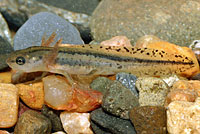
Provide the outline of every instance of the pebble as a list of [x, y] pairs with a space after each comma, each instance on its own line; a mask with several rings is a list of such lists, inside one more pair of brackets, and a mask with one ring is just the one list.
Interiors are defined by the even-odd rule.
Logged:
[[35, 111], [31, 110], [28, 110], [24, 112], [19, 118], [14, 130], [14, 134], [37, 134], [35, 133], [40, 134], [50, 134], [51, 132], [51, 127], [52, 129], [51, 122], [48, 118], [41, 114]]
[[174, 82], [172, 89], [171, 87], [171, 91], [175, 89], [179, 89], [194, 90], [198, 95], [199, 97], [200, 95], [200, 87], [199, 89], [200, 85], [200, 81], [198, 80], [188, 80], [190, 81], [186, 80], [181, 80], [177, 81], [175, 84]]
[[90, 121], [92, 130], [94, 130], [92, 131], [96, 133], [94, 134], [113, 134], [107, 131], [103, 128], [100, 126], [99, 126], [92, 121]]
[[170, 87], [172, 87], [174, 83], [180, 80], [185, 79], [186, 79], [186, 78], [175, 75], [177, 74], [173, 74], [170, 76], [161, 76], [160, 78]]
[[125, 73], [120, 73], [116, 74], [116, 80], [122, 83], [126, 88], [131, 89], [131, 90], [138, 98], [139, 95], [137, 90], [135, 86], [135, 83], [137, 79], [137, 77], [131, 74]]
[[11, 83], [11, 72], [1, 72], [0, 75], [0, 83]]
[[169, 134], [199, 134], [200, 132], [200, 100], [199, 96], [196, 100], [196, 102], [176, 101], [170, 103], [167, 110], [167, 129]]
[[19, 99], [18, 92], [18, 90], [15, 85], [11, 84], [0, 83], [0, 128], [8, 128], [14, 126], [16, 124], [18, 116]]
[[[98, 108], [100, 109], [97, 109], [91, 112], [91, 120], [97, 125], [109, 134], [109, 133], [116, 134], [136, 134], [136, 132], [134, 128], [134, 127], [129, 120], [125, 120], [109, 114], [103, 111], [102, 108]], [[96, 128], [94, 132], [95, 132], [96, 134]], [[101, 133], [97, 133], [98, 134], [100, 134]]]
[[7, 63], [6, 62], [7, 57], [8, 59], [9, 53], [13, 52], [13, 48], [8, 41], [3, 38], [0, 36], [0, 60], [1, 58], [0, 66], [0, 70], [2, 70], [6, 68], [7, 67], [8, 67]]
[[11, 32], [10, 31], [8, 25], [6, 21], [0, 12], [0, 36], [1, 36], [5, 39], [11, 44], [12, 44]]
[[88, 113], [77, 113], [75, 112], [73, 113], [65, 111], [60, 114], [60, 118], [63, 125], [63, 127], [65, 131], [66, 132], [70, 134], [93, 134], [93, 133], [90, 127], [90, 120], [89, 122], [90, 114]]
[[165, 103], [165, 107], [167, 107], [171, 102], [176, 101], [181, 101], [194, 102], [198, 96], [196, 92], [192, 89], [191, 90], [185, 89], [173, 89], [173, 90], [169, 92], [166, 98]]
[[87, 89], [89, 90], [80, 89], [82, 88], [77, 86], [72, 87], [69, 85], [65, 77], [64, 77], [52, 75], [44, 78], [43, 78], [45, 97], [45, 102], [49, 107], [54, 109], [57, 110], [64, 110], [78, 112], [87, 112], [95, 109], [101, 105], [102, 101], [102, 95], [99, 91], [93, 90]]
[[143, 48], [148, 47], [149, 47], [149, 44], [151, 44], [162, 41], [161, 39], [156, 36], [152, 35], [145, 35], [141, 37], [137, 40], [137, 41], [135, 45], [135, 47]]
[[31, 81], [33, 82], [29, 82], [18, 84], [16, 84], [16, 86], [19, 90], [19, 95], [22, 101], [28, 106], [33, 109], [42, 109], [42, 105], [44, 104], [44, 91], [43, 84], [40, 80], [40, 82], [35, 82]]
[[134, 107], [130, 112], [130, 119], [134, 125], [137, 133], [140, 134], [166, 134], [166, 127], [167, 129], [166, 122], [166, 115], [165, 108], [160, 106], [143, 106], [139, 107]]
[[62, 125], [61, 120], [59, 117], [58, 113], [59, 114], [58, 112], [57, 112], [58, 114], [55, 113], [56, 111], [54, 109], [54, 111], [49, 108], [45, 105], [43, 105], [41, 112], [42, 114], [48, 118], [51, 122], [52, 126], [52, 130], [53, 132], [62, 131], [63, 129]]
[[107, 93], [108, 89], [108, 85], [109, 85], [113, 82], [111, 80], [105, 77], [99, 77], [95, 79], [95, 81], [94, 79], [90, 85], [91, 88], [95, 90], [99, 91], [104, 95]]
[[126, 36], [117, 36], [113, 37], [111, 39], [107, 40], [101, 42], [100, 45], [105, 46], [121, 46], [132, 47], [132, 46], [129, 40]]
[[140, 106], [164, 106], [165, 98], [167, 95], [169, 91], [169, 87], [168, 86], [162, 79], [154, 77], [139, 77], [136, 82], [136, 86], [139, 91], [139, 102]]
[[112, 114], [120, 117], [121, 118], [125, 119], [129, 119], [129, 110], [133, 108], [134, 107], [139, 105], [138, 100], [138, 99], [133, 92], [129, 89], [123, 86], [120, 82], [116, 81], [115, 81], [108, 85], [107, 89], [108, 89], [107, 93], [103, 96], [102, 107], [104, 110]]
[[153, 1], [139, 0], [141, 1], [133, 0], [117, 0], [119, 1], [113, 0], [104, 0], [99, 4], [93, 13], [90, 22], [91, 33], [92, 33], [94, 40], [101, 41], [106, 40], [112, 37], [122, 35], [127, 36], [130, 40], [133, 45], [141, 37], [145, 35], [153, 35], [158, 37], [164, 40], [169, 41], [175, 44], [186, 46], [196, 39], [199, 39], [197, 27], [200, 25], [199, 16], [199, 10], [200, 2], [192, 0], [183, 0], [179, 1], [169, 0], [168, 2], [164, 1]]
[[[62, 38], [62, 43], [65, 44], [81, 44], [85, 43], [83, 42], [77, 29], [71, 24], [64, 19], [52, 13], [46, 12], [41, 12], [37, 14], [36, 14], [27, 20], [25, 24], [23, 24], [17, 32], [14, 39], [14, 50], [17, 50], [26, 48], [32, 46], [39, 46], [41, 45], [42, 37], [46, 36], [47, 39], [54, 31], [56, 34], [55, 41], [56, 41]], [[52, 43], [55, 44], [55, 43], [56, 42]]]

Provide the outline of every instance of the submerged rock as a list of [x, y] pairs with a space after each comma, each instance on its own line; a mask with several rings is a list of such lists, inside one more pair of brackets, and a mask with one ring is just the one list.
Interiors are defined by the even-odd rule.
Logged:
[[123, 73], [118, 73], [116, 76], [116, 80], [120, 81], [126, 88], [131, 89], [131, 90], [138, 98], [139, 95], [137, 90], [135, 86], [135, 83], [137, 79], [137, 77], [131, 74]]
[[168, 133], [173, 134], [179, 134], [183, 133], [184, 134], [188, 133], [199, 134], [200, 132], [200, 100], [199, 96], [196, 100], [196, 102], [176, 101], [170, 103], [167, 110], [167, 127]]
[[60, 114], [61, 122], [62, 120], [63, 127], [66, 133], [67, 132], [69, 134], [93, 134], [93, 133], [90, 127], [90, 121], [89, 123], [90, 114], [88, 113], [79, 113], [73, 112], [73, 113], [65, 111]]
[[112, 114], [120, 117], [124, 119], [129, 119], [129, 110], [133, 108], [134, 107], [139, 105], [138, 100], [138, 99], [133, 92], [129, 89], [124, 87], [120, 82], [116, 81], [115, 81], [108, 85], [107, 89], [108, 89], [107, 93], [103, 96], [103, 100], [102, 107], [104, 110]]
[[[41, 45], [42, 37], [46, 36], [49, 37], [54, 31], [56, 34], [55, 41], [59, 40], [60, 39], [62, 38], [62, 43], [65, 44], [83, 44], [83, 42], [77, 29], [71, 24], [62, 18], [52, 13], [45, 12], [41, 12], [31, 17], [17, 32], [14, 39], [14, 49], [17, 50], [26, 48], [32, 46], [39, 46]], [[51, 44], [55, 44], [55, 42], [54, 43]]]
[[130, 112], [130, 119], [134, 125], [136, 130], [138, 134], [166, 134], [166, 115], [165, 108], [160, 106], [143, 106], [141, 107], [134, 107]]
[[95, 40], [100, 41], [106, 40], [114, 36], [122, 35], [126, 36], [130, 39], [133, 45], [141, 36], [147, 35], [154, 35], [164, 40], [169, 41], [175, 44], [186, 46], [196, 39], [199, 39], [200, 31], [196, 28], [200, 26], [200, 16], [199, 11], [200, 3], [199, 1], [189, 0], [173, 1], [175, 0], [161, 0], [163, 1], [153, 0], [149, 1], [145, 0], [117, 0], [119, 1], [113, 0], [102, 0], [93, 13], [90, 23], [90, 27], [92, 32], [92, 34]]
[[101, 128], [103, 128], [107, 133], [109, 132], [113, 134], [136, 134], [134, 127], [129, 120], [126, 120], [116, 117], [104, 112], [101, 107], [98, 109], [91, 112], [91, 120], [97, 125]]
[[35, 111], [31, 110], [28, 110], [22, 114], [18, 120], [18, 121], [15, 127], [14, 133], [17, 134], [28, 134], [28, 133], [32, 134], [36, 133], [41, 134], [50, 134], [51, 132], [51, 123], [49, 119], [43, 115]]
[[169, 87], [168, 86], [162, 79], [154, 77], [139, 77], [136, 82], [136, 86], [139, 91], [139, 102], [140, 106], [164, 106], [165, 98], [167, 95], [169, 91]]
[[49, 119], [50, 119], [52, 126], [52, 130], [53, 132], [62, 131], [63, 129], [62, 125], [61, 120], [57, 114], [53, 112], [56, 112], [52, 110], [45, 105], [43, 105], [41, 112], [41, 113]]
[[9, 128], [15, 125], [16, 121], [17, 123], [18, 113], [19, 101], [18, 90], [15, 85], [11, 84], [8, 84], [0, 83], [0, 128]]

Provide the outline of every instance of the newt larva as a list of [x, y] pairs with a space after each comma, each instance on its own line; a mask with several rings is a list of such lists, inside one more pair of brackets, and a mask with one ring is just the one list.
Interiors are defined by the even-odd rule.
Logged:
[[169, 53], [164, 52], [166, 51], [147, 48], [124, 47], [120, 46], [111, 46], [89, 45], [74, 45], [67, 47], [58, 47], [55, 54], [55, 47], [36, 46], [21, 50], [16, 51], [7, 59], [7, 63], [12, 69], [27, 72], [45, 71], [49, 72], [62, 74], [93, 75], [110, 75], [115, 74], [119, 72], [126, 72], [134, 74], [137, 76], [147, 75], [154, 76], [159, 76], [163, 75], [176, 74], [187, 77], [190, 77], [195, 74], [199, 70], [199, 66], [197, 61], [186, 56], [177, 54]]

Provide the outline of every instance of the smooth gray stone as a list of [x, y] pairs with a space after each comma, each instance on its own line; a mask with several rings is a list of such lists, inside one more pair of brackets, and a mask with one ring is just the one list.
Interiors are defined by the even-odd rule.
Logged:
[[52, 43], [52, 45], [55, 44], [56, 41], [62, 38], [62, 43], [65, 44], [82, 44], [84, 43], [81, 38], [80, 35], [79, 31], [71, 24], [64, 19], [52, 13], [46, 12], [42, 12], [37, 14], [36, 14], [26, 21], [26, 22], [17, 32], [14, 39], [14, 50], [17, 50], [26, 48], [32, 46], [40, 46], [41, 44], [42, 37], [46, 36], [46, 40], [54, 31], [56, 33], [56, 37], [54, 43]]
[[91, 112], [91, 120], [97, 125], [102, 128], [104, 128], [104, 132], [106, 129], [106, 132], [111, 132], [113, 134], [136, 134], [136, 132], [133, 125], [132, 125], [130, 120], [125, 120], [108, 114], [101, 109], [103, 108], [98, 108], [100, 109], [97, 109]]

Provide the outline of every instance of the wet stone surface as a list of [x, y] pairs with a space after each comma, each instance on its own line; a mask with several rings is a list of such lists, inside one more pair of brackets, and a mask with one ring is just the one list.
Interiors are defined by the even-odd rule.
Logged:
[[[39, 46], [41, 45], [41, 41], [43, 36], [49, 37], [54, 31], [56, 34], [55, 40], [56, 41], [62, 38], [62, 43], [65, 44], [83, 44], [83, 42], [77, 29], [71, 24], [62, 18], [54, 14], [46, 12], [41, 12], [31, 17], [17, 32], [14, 39], [14, 49], [17, 50], [26, 48], [32, 46]], [[54, 43], [56, 42], [52, 43], [52, 44], [56, 44]]]
[[149, 1], [145, 0], [117, 0], [119, 1], [113, 0], [104, 0], [99, 4], [93, 13], [90, 23], [90, 27], [92, 32], [92, 34], [95, 40], [100, 41], [106, 40], [114, 36], [122, 35], [126, 36], [130, 39], [132, 44], [134, 44], [141, 37], [145, 35], [154, 35], [165, 41], [169, 41], [175, 44], [186, 46], [194, 40], [199, 38], [200, 33], [197, 27], [200, 27], [200, 16], [199, 12], [200, 2], [196, 0], [180, 0], [182, 1], [166, 0], [161, 1], [153, 0]]
[[28, 110], [22, 114], [18, 120], [17, 125], [15, 127], [14, 133], [17, 134], [26, 134], [31, 133], [46, 134], [50, 134], [51, 132], [51, 127], [52, 129], [51, 122], [48, 118], [41, 114], [35, 111], [31, 110]]
[[99, 77], [94, 80], [93, 81], [90, 85], [91, 88], [95, 90], [100, 91], [104, 96], [106, 94], [109, 89], [108, 90], [108, 85], [109, 85], [113, 82], [111, 80], [105, 77]]
[[[108, 132], [112, 133], [113, 134], [136, 134], [135, 130], [133, 126], [129, 120], [125, 120], [111, 115], [106, 113], [100, 108], [91, 112], [91, 119], [94, 123], [102, 128], [104, 128], [105, 132], [107, 132], [109, 134]], [[96, 132], [99, 134], [102, 134], [100, 133]], [[92, 129], [95, 130], [97, 129]]]
[[107, 89], [108, 89], [107, 93], [103, 96], [102, 107], [104, 110], [108, 112], [113, 114], [114, 115], [118, 116], [124, 119], [129, 119], [129, 110], [133, 108], [134, 107], [139, 105], [138, 100], [138, 99], [132, 91], [123, 86], [120, 82], [116, 81], [115, 81], [108, 85]]
[[120, 81], [126, 88], [131, 89], [131, 90], [138, 98], [139, 95], [137, 90], [135, 86], [135, 83], [137, 79], [137, 77], [131, 74], [125, 73], [118, 73], [116, 76], [116, 80]]
[[52, 130], [53, 132], [62, 131], [64, 130], [62, 126], [61, 119], [60, 121], [59, 114], [56, 114], [54, 109], [54, 111], [46, 106], [47, 105], [43, 105], [41, 112], [41, 113], [49, 119], [50, 119], [52, 126]]
[[130, 119], [134, 125], [136, 130], [138, 134], [166, 134], [166, 115], [165, 108], [160, 106], [143, 106], [141, 107], [134, 107], [130, 112]]
[[162, 79], [154, 77], [139, 77], [136, 82], [136, 86], [139, 91], [139, 102], [140, 106], [164, 106], [165, 99], [169, 91], [169, 87], [168, 86]]

